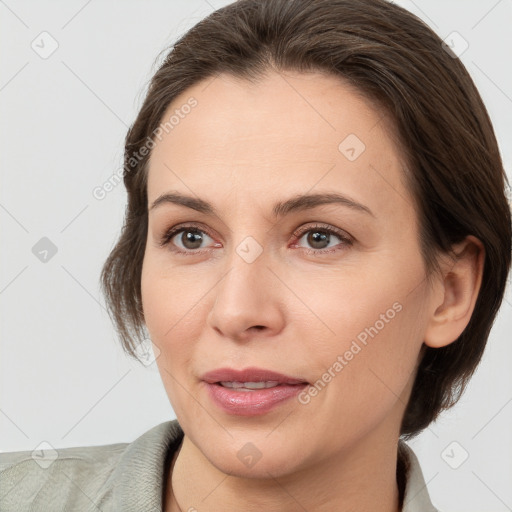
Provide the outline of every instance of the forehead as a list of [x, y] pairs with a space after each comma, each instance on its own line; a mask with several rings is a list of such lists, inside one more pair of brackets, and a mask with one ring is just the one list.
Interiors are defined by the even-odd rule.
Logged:
[[[148, 198], [150, 203], [160, 194], [170, 189], [224, 200], [235, 195], [241, 199], [243, 194], [250, 195], [253, 201], [280, 200], [286, 190], [286, 196], [314, 191], [318, 188], [340, 191], [370, 205], [371, 210], [389, 209], [391, 199], [396, 207], [398, 200], [408, 203], [399, 148], [394, 141], [393, 128], [388, 117], [349, 85], [337, 77], [318, 73], [287, 72], [270, 72], [256, 83], [226, 75], [220, 75], [194, 85], [175, 98], [162, 119], [163, 124], [174, 115], [174, 125], [157, 142], [150, 159], [148, 182]], [[194, 108], [184, 108], [192, 99], [195, 103]]]

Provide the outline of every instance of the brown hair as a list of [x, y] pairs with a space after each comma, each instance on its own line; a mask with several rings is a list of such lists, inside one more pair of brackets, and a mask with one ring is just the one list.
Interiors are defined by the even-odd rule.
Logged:
[[406, 439], [414, 436], [459, 399], [481, 358], [492, 325], [503, 298], [511, 257], [511, 214], [504, 190], [507, 181], [491, 122], [477, 90], [463, 64], [443, 46], [440, 38], [423, 22], [405, 9], [383, 0], [240, 0], [216, 11], [198, 23], [175, 43], [151, 81], [147, 95], [138, 116], [126, 135], [124, 181], [128, 194], [125, 222], [119, 240], [103, 266], [101, 281], [109, 311], [126, 351], [132, 355], [137, 344], [146, 337], [141, 297], [141, 273], [147, 233], [148, 213], [146, 182], [149, 153], [141, 151], [162, 121], [163, 114], [176, 96], [201, 80], [224, 73], [251, 80], [261, 77], [267, 69], [323, 72], [341, 77], [383, 108], [394, 122], [408, 166], [407, 180], [418, 209], [421, 246], [428, 276], [437, 268], [437, 252], [449, 252], [452, 245], [473, 234], [486, 247], [483, 280], [473, 314], [467, 327], [457, 340], [445, 347], [434, 349], [424, 345], [411, 396], [403, 418], [401, 433]]

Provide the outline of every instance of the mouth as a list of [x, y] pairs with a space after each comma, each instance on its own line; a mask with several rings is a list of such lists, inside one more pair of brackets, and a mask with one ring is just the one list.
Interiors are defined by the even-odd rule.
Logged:
[[210, 384], [217, 383], [225, 387], [240, 389], [258, 389], [269, 388], [281, 385], [295, 385], [309, 383], [304, 379], [290, 376], [266, 369], [253, 367], [240, 370], [228, 368], [221, 368], [205, 373], [201, 379]]
[[295, 396], [310, 383], [302, 379], [289, 376], [269, 370], [254, 368], [250, 368], [243, 370], [237, 370], [226, 368], [221, 368], [207, 373], [202, 376], [208, 390], [210, 398], [216, 406], [220, 407], [223, 411], [233, 415], [250, 416], [265, 414], [279, 405], [283, 405], [286, 401]]
[[249, 382], [242, 382], [225, 381], [221, 382], [216, 383], [226, 388], [233, 389], [240, 391], [253, 391], [259, 389], [266, 389], [273, 388], [282, 384], [276, 381]]

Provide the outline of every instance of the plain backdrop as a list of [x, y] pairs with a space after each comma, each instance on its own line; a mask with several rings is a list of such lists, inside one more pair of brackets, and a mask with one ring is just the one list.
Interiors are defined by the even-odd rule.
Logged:
[[[207, 14], [230, 2], [210, 0], [164, 1], [114, 1], [110, 0], [26, 1], [0, 1], [0, 52], [1, 186], [0, 209], [2, 259], [0, 267], [1, 353], [0, 450], [32, 450], [44, 441], [57, 448], [131, 441], [154, 425], [175, 417], [154, 364], [146, 366], [129, 359], [120, 348], [99, 291], [99, 272], [122, 226], [126, 196], [121, 183], [99, 201], [92, 192], [121, 170], [123, 141], [128, 126], [133, 122], [160, 52]], [[487, 512], [512, 510], [512, 299], [510, 289], [493, 329], [484, 358], [460, 403], [411, 443], [419, 458], [432, 500], [442, 511]], [[491, 116], [509, 176], [512, 159], [512, 0], [447, 1], [443, 0], [397, 2], [422, 18], [441, 36], [455, 45], [482, 95]]]

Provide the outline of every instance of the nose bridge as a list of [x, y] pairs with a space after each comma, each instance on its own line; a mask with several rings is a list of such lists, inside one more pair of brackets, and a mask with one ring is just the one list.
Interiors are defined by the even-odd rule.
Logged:
[[242, 241], [232, 247], [227, 260], [227, 273], [215, 289], [215, 300], [210, 313], [210, 322], [212, 326], [227, 336], [236, 338], [242, 336], [246, 330], [256, 326], [277, 329], [281, 315], [275, 295], [278, 288], [272, 285], [269, 281], [275, 278], [269, 270], [271, 255], [265, 251], [263, 246], [252, 236], [246, 236]]
[[219, 303], [221, 301], [226, 304], [232, 303], [232, 310], [241, 310], [251, 302], [254, 304], [263, 300], [265, 284], [268, 278], [269, 271], [267, 267], [269, 258], [265, 252], [263, 246], [251, 236], [247, 236], [240, 243], [231, 248], [231, 253], [228, 257], [228, 273], [218, 288], [216, 302]]

